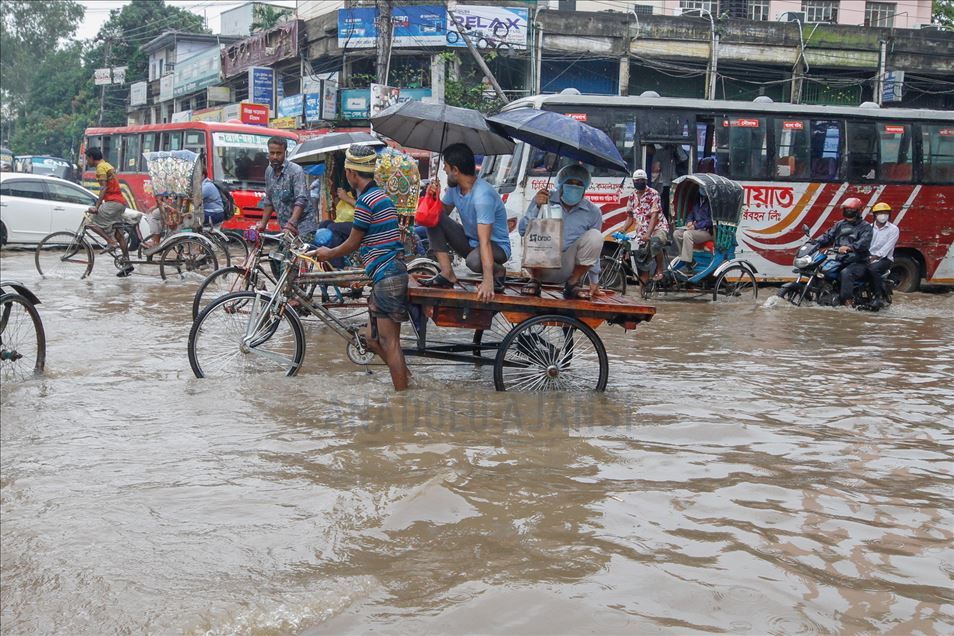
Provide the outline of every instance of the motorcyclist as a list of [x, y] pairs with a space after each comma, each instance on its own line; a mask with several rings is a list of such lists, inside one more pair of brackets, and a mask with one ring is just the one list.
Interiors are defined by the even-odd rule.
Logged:
[[887, 203], [878, 202], [871, 209], [875, 219], [872, 229], [872, 240], [869, 248], [870, 252], [868, 267], [872, 282], [872, 286], [879, 303], [883, 301], [886, 295], [884, 280], [883, 276], [890, 268], [893, 262], [893, 255], [899, 236], [899, 228], [890, 222], [891, 208]]
[[863, 204], [858, 198], [852, 197], [842, 203], [842, 213], [844, 218], [824, 234], [814, 241], [819, 247], [833, 246], [841, 256], [843, 267], [840, 273], [839, 301], [843, 304], [853, 305], [858, 284], [867, 275], [869, 252], [873, 232], [872, 226], [861, 219]]

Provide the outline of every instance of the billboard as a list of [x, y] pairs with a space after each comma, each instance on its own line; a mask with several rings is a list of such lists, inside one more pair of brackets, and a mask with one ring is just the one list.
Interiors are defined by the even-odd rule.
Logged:
[[171, 73], [163, 76], [160, 79], [159, 101], [162, 102], [173, 99], [174, 85], [174, 75]]
[[346, 89], [339, 91], [341, 98], [341, 117], [344, 119], [367, 119], [369, 116], [370, 104], [370, 89]]
[[273, 68], [261, 67], [253, 67], [248, 69], [248, 81], [249, 101], [253, 103], [266, 105], [273, 111], [275, 90], [275, 77]]
[[270, 110], [268, 106], [254, 103], [244, 102], [240, 104], [239, 118], [241, 122], [247, 124], [267, 126], [269, 121], [269, 114]]
[[137, 82], [130, 85], [130, 106], [142, 105], [147, 103], [147, 92], [148, 82], [144, 81]]
[[[444, 7], [439, 5], [414, 5], [412, 6], [394, 6], [392, 10], [393, 34], [392, 47], [413, 47], [444, 46], [446, 42], [447, 17]], [[339, 10], [338, 17], [338, 47], [343, 48], [372, 48], [376, 47], [378, 10], [374, 7], [353, 7]]]
[[453, 11], [455, 19], [447, 18], [448, 29], [446, 35], [447, 47], [467, 47], [460, 34], [462, 29], [478, 49], [522, 50], [527, 48], [528, 32], [528, 9], [517, 7], [466, 5], [458, 4]]
[[369, 111], [370, 117], [374, 117], [380, 112], [397, 103], [398, 103], [401, 88], [372, 83], [370, 87], [370, 107]]
[[237, 75], [255, 66], [269, 65], [282, 60], [296, 58], [299, 54], [299, 34], [301, 30], [298, 20], [293, 20], [278, 25], [271, 29], [257, 33], [245, 39], [230, 45], [221, 51], [221, 65], [225, 77], [229, 78]]
[[174, 71], [174, 85], [173, 96], [178, 97], [218, 84], [220, 80], [220, 51], [217, 45], [210, 48], [176, 64]]
[[291, 117], [299, 117], [303, 115], [304, 99], [304, 94], [298, 94], [285, 97], [278, 101], [276, 112], [276, 118]]
[[330, 121], [337, 119], [338, 115], [338, 84], [337, 79], [325, 79], [321, 81], [322, 95], [320, 110], [321, 120]]

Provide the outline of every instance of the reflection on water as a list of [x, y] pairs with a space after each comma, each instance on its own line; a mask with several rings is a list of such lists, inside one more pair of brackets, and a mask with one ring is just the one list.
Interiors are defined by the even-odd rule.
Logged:
[[669, 633], [950, 633], [954, 628], [951, 497], [954, 361], [952, 295], [898, 295], [896, 305], [880, 315], [784, 306], [730, 309], [707, 303], [663, 303], [653, 321], [631, 333], [601, 328], [612, 361], [608, 393], [582, 397], [497, 394], [489, 370], [449, 365], [413, 366], [415, 390], [395, 396], [383, 367], [369, 375], [347, 362], [343, 344], [319, 326], [310, 326], [305, 366], [297, 378], [195, 380], [185, 354], [192, 288], [143, 274], [124, 281], [104, 267], [89, 282], [36, 280], [28, 254], [3, 253], [3, 275], [27, 281], [38, 294], [50, 344], [46, 378], [2, 387], [0, 499], [2, 503], [2, 620], [4, 633], [317, 633], [322, 632]]

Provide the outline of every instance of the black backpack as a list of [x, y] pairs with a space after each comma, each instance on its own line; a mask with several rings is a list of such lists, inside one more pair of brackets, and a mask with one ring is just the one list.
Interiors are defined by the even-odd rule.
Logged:
[[218, 181], [213, 180], [212, 183], [217, 189], [222, 200], [224, 212], [224, 220], [227, 221], [233, 217], [236, 209], [236, 204], [227, 185]]

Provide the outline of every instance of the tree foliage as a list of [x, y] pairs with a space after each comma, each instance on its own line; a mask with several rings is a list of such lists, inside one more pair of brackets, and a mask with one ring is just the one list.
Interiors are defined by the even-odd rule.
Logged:
[[932, 22], [948, 29], [954, 29], [954, 0], [934, 0], [933, 5], [933, 11]]
[[288, 19], [292, 13], [291, 9], [283, 8], [278, 8], [267, 5], [254, 5], [254, 9], [253, 20], [250, 26], [250, 32], [265, 31]]

